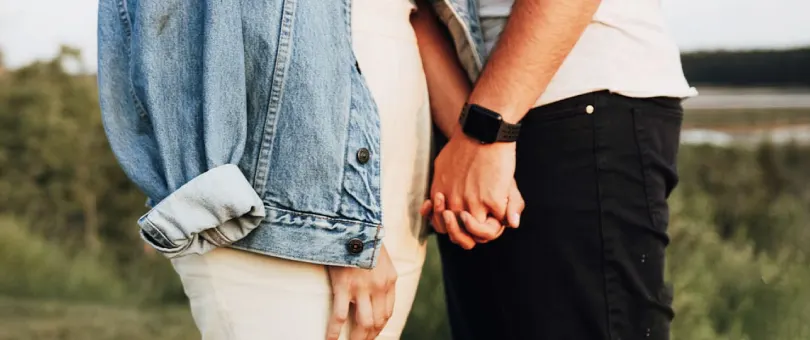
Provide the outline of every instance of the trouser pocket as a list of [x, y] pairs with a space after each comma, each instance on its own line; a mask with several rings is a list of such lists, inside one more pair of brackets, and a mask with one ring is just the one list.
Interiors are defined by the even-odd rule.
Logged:
[[608, 321], [612, 339], [668, 339], [670, 323], [673, 317], [671, 288], [664, 283], [665, 253], [669, 240], [667, 233], [669, 214], [667, 199], [677, 183], [676, 160], [682, 115], [678, 102], [674, 99], [660, 103], [655, 100], [634, 99], [611, 95], [601, 116], [595, 118], [595, 155], [597, 167], [605, 266], [606, 301], [608, 305]]

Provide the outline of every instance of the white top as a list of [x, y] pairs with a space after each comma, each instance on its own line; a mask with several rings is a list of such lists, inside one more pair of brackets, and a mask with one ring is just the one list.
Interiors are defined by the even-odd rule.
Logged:
[[[660, 0], [603, 0], [592, 21], [537, 102], [537, 106], [595, 91], [606, 90], [626, 96], [640, 98], [662, 96], [682, 98], [696, 95], [697, 91], [689, 86], [683, 74], [678, 47], [666, 31]], [[480, 0], [479, 12], [481, 17], [485, 42], [488, 54], [498, 39], [512, 6], [513, 0]]]

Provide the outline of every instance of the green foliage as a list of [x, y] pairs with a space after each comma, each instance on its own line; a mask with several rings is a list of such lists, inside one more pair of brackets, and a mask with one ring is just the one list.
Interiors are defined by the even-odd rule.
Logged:
[[115, 340], [154, 339], [189, 340], [200, 339], [199, 332], [194, 328], [192, 319], [184, 306], [171, 306], [160, 308], [144, 308], [59, 301], [9, 299], [0, 297], [0, 340], [24, 340], [28, 339], [47, 340]]
[[810, 319], [810, 289], [806, 288], [810, 278], [807, 253], [810, 248], [810, 184], [810, 158], [806, 157], [810, 148], [791, 144], [780, 146], [765, 144], [755, 149], [733, 148], [719, 148], [704, 146], [683, 148], [680, 158], [681, 185], [670, 201], [672, 207], [671, 242], [668, 261], [670, 276], [676, 289], [675, 306], [677, 315], [673, 325], [673, 339], [810, 339], [810, 326], [802, 321]]
[[29, 231], [22, 223], [6, 218], [0, 218], [0, 266], [4, 275], [0, 276], [0, 292], [19, 297], [58, 298], [79, 300], [118, 301], [126, 296], [125, 285], [115, 272], [113, 263], [105, 263], [99, 258], [84, 254], [68, 255], [59, 244], [47, 241]]
[[746, 86], [786, 86], [790, 85], [799, 86], [810, 85], [810, 48], [775, 51], [724, 51], [689, 53], [682, 55], [682, 62], [685, 75], [691, 83], [704, 84]]
[[[23, 68], [0, 74], [0, 216], [12, 216], [26, 223], [4, 219], [2, 233], [21, 243], [0, 248], [3, 273], [9, 268], [23, 272], [0, 278], [0, 294], [74, 298], [95, 296], [99, 299], [119, 300], [123, 290], [127, 292], [126, 300], [132, 302], [183, 301], [182, 289], [167, 261], [157, 254], [145, 253], [137, 233], [136, 219], [144, 212], [144, 199], [121, 171], [107, 144], [101, 123], [95, 77], [82, 74], [69, 74], [63, 64], [80, 60], [78, 50], [63, 47], [61, 53], [53, 60], [34, 63]], [[109, 284], [95, 284], [94, 275], [105, 278]], [[20, 259], [31, 261], [30, 268], [15, 261]], [[10, 281], [14, 276], [20, 278], [13, 287]], [[88, 283], [75, 285], [71, 280]]]
[[28, 220], [37, 221], [29, 226], [45, 236], [90, 252], [98, 251], [107, 233], [113, 233], [105, 241], [137, 252], [134, 234], [125, 230], [135, 230], [133, 222], [141, 211], [144, 201], [120, 170], [108, 146], [102, 129], [94, 77], [66, 73], [62, 63], [78, 60], [78, 51], [64, 48], [58, 57], [48, 62], [38, 62], [17, 70], [0, 74], [0, 165], [0, 213], [12, 213]]
[[804, 286], [810, 275], [810, 270], [790, 257], [790, 252], [796, 250], [783, 248], [773, 254], [755, 251], [755, 243], [743, 237], [723, 239], [711, 222], [714, 212], [711, 207], [711, 198], [704, 193], [686, 197], [679, 194], [671, 200], [673, 218], [670, 227], [672, 241], [669, 250], [668, 264], [669, 278], [673, 283], [676, 291], [674, 306], [677, 314], [673, 324], [673, 339], [806, 339], [810, 334], [810, 327], [801, 324], [801, 320], [806, 319], [809, 310], [805, 307], [810, 300], [810, 293]]

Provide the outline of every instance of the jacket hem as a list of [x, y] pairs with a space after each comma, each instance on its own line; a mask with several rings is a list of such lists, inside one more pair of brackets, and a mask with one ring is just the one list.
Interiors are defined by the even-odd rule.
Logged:
[[[376, 266], [384, 230], [381, 224], [310, 214], [273, 207], [265, 207], [267, 215], [264, 221], [246, 237], [230, 245], [230, 248], [297, 261], [333, 266], [356, 267], [370, 269]], [[355, 242], [362, 241], [361, 249], [349, 247], [350, 242]]]

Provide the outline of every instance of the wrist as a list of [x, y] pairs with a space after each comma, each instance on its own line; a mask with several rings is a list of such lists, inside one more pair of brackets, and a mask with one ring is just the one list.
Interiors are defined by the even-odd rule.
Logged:
[[478, 140], [466, 134], [463, 130], [461, 126], [457, 124], [448, 138], [448, 140], [457, 142], [467, 147], [479, 149], [486, 149], [516, 152], [516, 142], [498, 142], [487, 144], [482, 143]]
[[456, 125], [455, 123], [447, 136], [448, 140], [451, 140], [455, 138], [457, 139], [461, 138], [462, 139], [467, 139], [472, 140], [472, 138], [466, 135], [463, 130], [462, 126], [460, 124], [456, 123]]
[[[431, 109], [436, 126], [445, 137], [449, 140], [452, 136], [456, 135], [456, 132], [461, 130], [459, 122], [459, 116], [463, 109], [465, 104], [464, 99], [448, 101], [441, 102], [442, 105], [437, 104], [434, 106], [431, 102]], [[457, 98], [466, 98], [460, 96]]]

